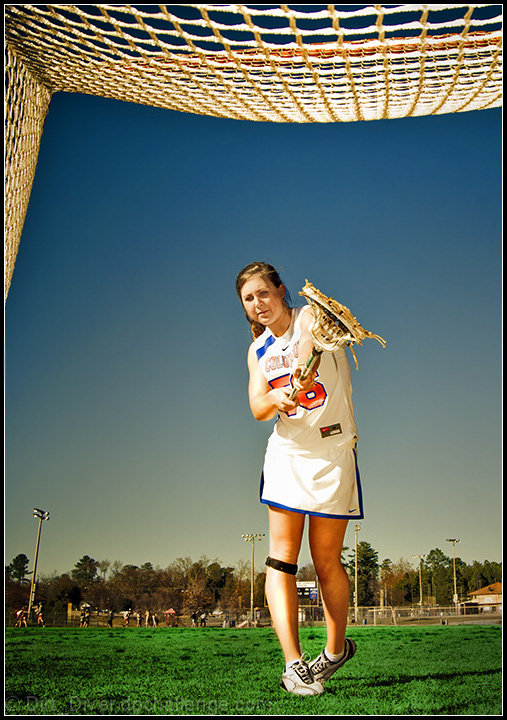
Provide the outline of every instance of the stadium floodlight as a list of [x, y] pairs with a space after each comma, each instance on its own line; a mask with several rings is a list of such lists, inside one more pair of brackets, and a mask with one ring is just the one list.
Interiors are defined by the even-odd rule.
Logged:
[[457, 590], [456, 575], [455, 552], [455, 547], [456, 543], [460, 542], [460, 539], [451, 538], [447, 538], [446, 541], [453, 543], [453, 571], [454, 591], [453, 602], [455, 603], [456, 611], [458, 613], [458, 597]]
[[422, 580], [421, 561], [427, 556], [425, 555], [413, 555], [412, 557], [419, 560], [419, 590], [420, 598], [419, 603], [421, 610], [422, 608], [423, 603], [422, 588]]
[[358, 573], [357, 550], [357, 540], [361, 525], [357, 522], [355, 525], [355, 578], [354, 601], [354, 612], [355, 624], [357, 624], [358, 616]]
[[50, 516], [50, 512], [35, 508], [33, 510], [33, 516], [39, 519], [39, 521], [35, 551], [34, 562], [32, 574], [31, 585], [27, 615], [29, 620], [35, 596], [36, 580], [36, 571], [39, 547], [41, 530], [43, 520], [49, 520]]
[[266, 535], [263, 533], [256, 533], [254, 534], [243, 534], [242, 537], [246, 542], [251, 542], [252, 546], [251, 551], [251, 575], [250, 586], [251, 584], [250, 593], [250, 617], [253, 622], [254, 615], [253, 607], [254, 593], [254, 548], [256, 540], [260, 542]]

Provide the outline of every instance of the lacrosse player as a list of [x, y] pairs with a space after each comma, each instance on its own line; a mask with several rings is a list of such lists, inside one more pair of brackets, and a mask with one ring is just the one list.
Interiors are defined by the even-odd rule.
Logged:
[[[266, 594], [272, 619], [286, 662], [280, 685], [286, 690], [297, 695], [320, 695], [324, 690], [324, 682], [356, 652], [355, 642], [345, 637], [349, 597], [349, 579], [341, 563], [341, 552], [348, 520], [363, 518], [361, 489], [356, 459], [357, 430], [354, 420], [349, 364], [343, 347], [333, 352], [324, 352], [305, 379], [301, 380], [302, 369], [311, 353], [313, 344], [309, 329], [314, 319], [311, 306], [292, 308], [285, 288], [275, 268], [265, 263], [251, 263], [238, 274], [236, 288], [254, 337], [248, 352], [249, 384], [249, 403], [254, 417], [261, 422], [278, 416], [267, 446], [262, 474], [260, 500], [268, 506], [269, 524], [269, 555], [266, 561]], [[309, 515], [309, 544], [322, 595], [327, 629], [326, 647], [312, 663], [301, 655], [298, 626], [298, 601], [295, 575], [306, 515]], [[294, 386], [298, 391], [293, 400], [289, 398]]]

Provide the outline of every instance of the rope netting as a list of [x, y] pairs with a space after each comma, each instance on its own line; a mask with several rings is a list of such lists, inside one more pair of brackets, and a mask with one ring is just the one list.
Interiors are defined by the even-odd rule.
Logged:
[[340, 122], [383, 119], [467, 111], [501, 106], [502, 89], [501, 49], [502, 33], [502, 5], [326, 5], [187, 5], [5, 5], [5, 28], [7, 55], [6, 171], [7, 177], [6, 250], [6, 293], [9, 285], [32, 181], [41, 131], [51, 95], [58, 91], [84, 93], [192, 113], [243, 120], [281, 122]]

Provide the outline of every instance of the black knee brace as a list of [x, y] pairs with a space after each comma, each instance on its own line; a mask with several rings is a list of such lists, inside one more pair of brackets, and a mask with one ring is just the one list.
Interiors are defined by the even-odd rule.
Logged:
[[268, 556], [265, 562], [266, 566], [268, 566], [272, 568], [291, 575], [296, 575], [298, 568], [297, 564], [292, 564], [272, 558]]

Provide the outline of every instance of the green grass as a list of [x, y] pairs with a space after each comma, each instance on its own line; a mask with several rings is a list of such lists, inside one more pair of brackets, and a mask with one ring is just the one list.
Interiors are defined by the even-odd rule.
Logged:
[[[285, 693], [279, 685], [283, 661], [277, 638], [272, 629], [70, 628], [7, 628], [5, 648], [6, 715], [409, 715], [501, 715], [501, 628], [497, 626], [427, 626], [423, 627], [371, 627], [351, 628], [347, 634], [357, 642], [357, 655], [327, 682], [325, 694], [319, 697], [301, 698]], [[315, 657], [325, 644], [325, 630], [321, 628], [301, 628], [302, 649]]]

